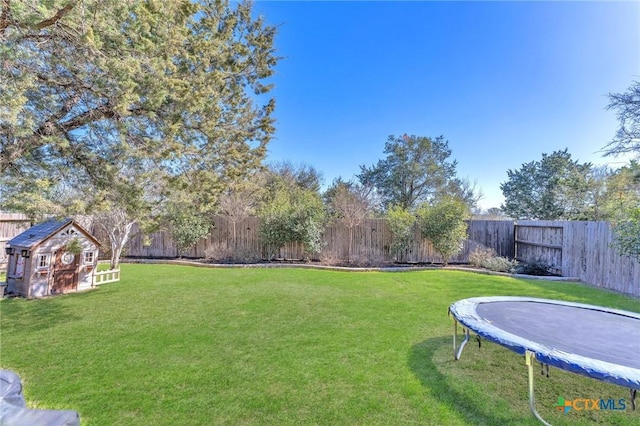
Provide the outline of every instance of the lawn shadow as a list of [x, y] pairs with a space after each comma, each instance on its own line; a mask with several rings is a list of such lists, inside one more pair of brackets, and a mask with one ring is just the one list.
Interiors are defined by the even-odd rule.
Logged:
[[3, 300], [0, 310], [0, 318], [2, 325], [3, 331], [8, 332], [11, 330], [18, 332], [36, 332], [53, 328], [61, 324], [66, 324], [79, 319], [78, 315], [74, 314], [71, 307], [64, 301], [60, 299], [69, 296], [63, 295], [44, 299], [34, 299], [30, 300], [18, 298], [7, 300]]
[[[451, 355], [449, 363], [459, 362], [453, 360], [452, 337], [434, 337], [415, 344], [411, 349], [408, 361], [408, 365], [424, 387], [429, 389], [429, 393], [443, 405], [451, 407], [464, 417], [469, 424], [504, 425], [514, 425], [514, 419], [501, 415], [497, 408], [482, 398], [474, 398], [473, 395], [478, 393], [477, 389], [468, 393], [460, 390], [460, 385], [454, 386], [453, 379], [442, 373], [442, 363], [434, 360], [436, 352], [441, 352], [445, 346], [450, 349]], [[474, 342], [469, 342], [470, 346]]]

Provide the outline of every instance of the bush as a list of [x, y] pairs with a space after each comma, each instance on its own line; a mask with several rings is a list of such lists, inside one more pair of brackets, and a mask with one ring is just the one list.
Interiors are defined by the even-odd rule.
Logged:
[[518, 266], [518, 262], [514, 260], [510, 260], [506, 258], [497, 256], [492, 258], [488, 259], [484, 267], [492, 271], [512, 273], [515, 272]]
[[614, 240], [613, 245], [620, 255], [628, 256], [640, 260], [640, 208], [633, 211], [627, 221], [615, 224], [613, 228], [614, 232]]
[[288, 242], [298, 241], [303, 243], [308, 255], [318, 253], [322, 247], [322, 235], [325, 217], [321, 198], [314, 192], [295, 187], [281, 188], [272, 194], [272, 199], [265, 203], [258, 213], [261, 221], [260, 236], [261, 241], [267, 250], [267, 260], [272, 259], [280, 248]]
[[471, 252], [469, 256], [469, 263], [474, 266], [478, 267], [483, 268], [488, 259], [497, 256], [494, 250], [485, 246], [484, 248], [478, 248]]
[[474, 266], [497, 272], [502, 272], [511, 273], [515, 272], [518, 265], [517, 261], [497, 256], [494, 250], [489, 248], [478, 248], [469, 255], [469, 263]]
[[518, 264], [516, 272], [520, 274], [532, 275], [541, 276], [546, 276], [555, 275], [553, 271], [554, 267], [542, 259], [538, 258], [539, 259], [532, 259]]
[[470, 215], [468, 207], [464, 202], [458, 199], [448, 197], [437, 201], [433, 205], [427, 203], [423, 204], [418, 211], [418, 217], [421, 233], [423, 237], [430, 241], [433, 247], [441, 256], [445, 266], [452, 257], [461, 251], [463, 243], [467, 236], [467, 225], [465, 221]]
[[178, 255], [181, 257], [201, 239], [205, 237], [209, 232], [211, 224], [210, 220], [204, 215], [189, 206], [181, 206], [176, 204], [169, 209], [169, 215], [167, 221], [169, 231], [178, 251]]
[[391, 230], [392, 236], [392, 241], [390, 249], [391, 253], [400, 261], [404, 252], [409, 248], [409, 245], [413, 236], [413, 228], [415, 221], [415, 217], [408, 211], [399, 206], [393, 206], [388, 209], [386, 218]]

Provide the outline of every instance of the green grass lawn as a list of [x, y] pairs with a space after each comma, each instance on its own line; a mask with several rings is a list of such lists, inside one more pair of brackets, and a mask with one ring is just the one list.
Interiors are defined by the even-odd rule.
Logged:
[[[38, 300], [11, 299], [0, 302], [0, 367], [13, 370], [21, 376], [28, 405], [33, 408], [72, 409], [79, 411], [84, 425], [211, 425], [215, 424], [308, 425], [465, 425], [537, 425], [527, 406], [527, 373], [522, 356], [485, 341], [481, 348], [469, 343], [460, 361], [453, 362], [451, 336], [453, 326], [446, 310], [451, 303], [462, 298], [486, 295], [517, 295], [560, 299], [603, 305], [640, 312], [640, 301], [576, 284], [514, 279], [455, 271], [375, 272], [345, 272], [293, 269], [213, 269], [166, 265], [122, 265], [122, 280], [92, 291]], [[559, 398], [629, 398], [628, 390], [552, 368], [550, 378], [536, 377], [538, 411], [552, 424], [640, 424], [640, 412], [574, 411], [564, 414], [553, 408]]]

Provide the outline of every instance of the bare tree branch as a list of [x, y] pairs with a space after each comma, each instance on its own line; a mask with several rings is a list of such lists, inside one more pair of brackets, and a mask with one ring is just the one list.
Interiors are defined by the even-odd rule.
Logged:
[[34, 24], [29, 25], [13, 21], [11, 14], [11, 9], [10, 0], [2, 0], [2, 11], [0, 14], [0, 34], [3, 34], [7, 28], [13, 25], [20, 28], [25, 28], [33, 30], [40, 30], [55, 25], [76, 6], [77, 0], [71, 0], [67, 5], [60, 9], [51, 17]]
[[64, 7], [56, 12], [54, 16], [48, 19], [44, 20], [31, 27], [39, 30], [50, 26], [55, 24], [61, 19], [70, 11], [71, 11], [77, 2], [77, 0], [72, 0]]

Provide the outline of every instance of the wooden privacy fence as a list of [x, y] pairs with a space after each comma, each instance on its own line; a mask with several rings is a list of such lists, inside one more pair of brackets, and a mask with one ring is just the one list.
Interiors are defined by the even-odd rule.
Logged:
[[562, 274], [563, 242], [564, 225], [562, 223], [550, 221], [518, 221], [514, 226], [514, 243], [515, 259], [521, 261], [541, 260], [554, 268], [556, 272]]
[[[467, 263], [470, 253], [481, 246], [491, 248], [500, 256], [524, 261], [541, 260], [550, 265], [563, 276], [576, 277], [588, 284], [640, 297], [640, 263], [632, 258], [618, 255], [612, 247], [613, 233], [608, 222], [473, 220], [468, 222], [468, 237], [463, 244], [462, 251], [450, 261], [457, 263]], [[443, 260], [434, 251], [430, 244], [422, 239], [417, 228], [408, 249], [397, 258], [390, 253], [392, 235], [385, 219], [369, 219], [351, 230], [342, 223], [336, 222], [327, 226], [323, 235], [321, 252], [313, 257], [327, 262], [338, 263], [349, 261], [354, 264], [369, 265], [398, 261], [412, 263], [439, 263]], [[266, 255], [259, 240], [259, 218], [247, 217], [234, 223], [226, 217], [216, 217], [210, 234], [195, 245], [185, 256], [226, 261], [252, 262], [264, 259]], [[128, 252], [128, 256], [143, 257], [176, 257], [178, 253], [168, 233], [159, 231], [151, 236], [151, 244], [145, 247], [143, 237], [139, 234], [132, 239]], [[300, 259], [304, 257], [302, 244], [290, 243], [280, 250], [279, 257], [283, 259]]]
[[[422, 239], [417, 228], [408, 249], [397, 258], [390, 253], [392, 234], [385, 219], [367, 219], [357, 226], [350, 229], [341, 222], [337, 221], [327, 226], [323, 232], [321, 252], [311, 255], [314, 259], [337, 263], [349, 261], [358, 264], [372, 264], [397, 261], [416, 263], [442, 262], [429, 243]], [[213, 219], [213, 226], [209, 235], [198, 242], [192, 249], [185, 253], [186, 257], [241, 261], [257, 261], [267, 258], [259, 237], [260, 221], [255, 217], [247, 217], [234, 223], [228, 217], [220, 216]], [[513, 221], [472, 220], [468, 222], [468, 238], [463, 244], [462, 251], [451, 262], [466, 263], [470, 252], [479, 247], [491, 247], [501, 256], [513, 258]], [[134, 229], [127, 254], [134, 257], [177, 257], [178, 253], [169, 233], [164, 231], [156, 232], [146, 239]], [[302, 259], [306, 256], [302, 243], [290, 243], [281, 248], [278, 254], [278, 258], [291, 260]]]
[[7, 261], [7, 256], [5, 250], [6, 243], [14, 237], [30, 227], [32, 223], [25, 215], [17, 213], [4, 213], [0, 212], [0, 265], [4, 265]]
[[[500, 256], [526, 261], [541, 260], [551, 265], [564, 276], [576, 277], [588, 284], [640, 297], [640, 262], [627, 256], [619, 256], [611, 245], [614, 235], [608, 222], [550, 221], [516, 221], [470, 220], [468, 224], [468, 238], [464, 241], [461, 253], [450, 261], [457, 263], [466, 263], [471, 252], [480, 247], [492, 248]], [[328, 225], [323, 233], [322, 250], [312, 257], [331, 263], [340, 263], [348, 261], [355, 264], [372, 265], [397, 261], [413, 263], [438, 263], [442, 261], [429, 244], [422, 239], [417, 228], [408, 249], [396, 258], [390, 252], [392, 236], [385, 219], [369, 219], [351, 229], [339, 222]], [[210, 234], [201, 240], [184, 255], [195, 258], [208, 258], [220, 261], [253, 262], [264, 259], [266, 254], [259, 240], [260, 221], [257, 217], [249, 217], [233, 222], [227, 217], [215, 217]], [[157, 232], [146, 238], [134, 229], [127, 253], [128, 257], [171, 258], [179, 256], [175, 246], [168, 232]], [[0, 214], [0, 243], [6, 242], [31, 225], [24, 215]], [[306, 255], [301, 244], [291, 243], [280, 249], [278, 256], [283, 259], [301, 259]], [[95, 235], [104, 243], [103, 248], [109, 248], [108, 240], [100, 231], [100, 227], [94, 227]], [[4, 244], [0, 244], [0, 265], [5, 255]]]
[[614, 233], [609, 222], [564, 221], [516, 221], [515, 226], [515, 257], [522, 260], [541, 260], [551, 265], [563, 276], [577, 277], [582, 281], [594, 286], [640, 297], [640, 262], [628, 256], [620, 256], [612, 246], [614, 239]]

